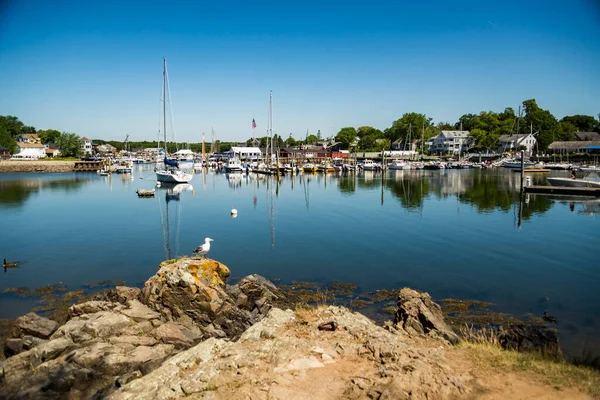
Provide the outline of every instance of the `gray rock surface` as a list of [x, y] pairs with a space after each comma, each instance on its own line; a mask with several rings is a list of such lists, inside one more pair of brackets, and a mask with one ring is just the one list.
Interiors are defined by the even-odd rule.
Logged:
[[[131, 399], [147, 400], [169, 398], [252, 399], [329, 398], [357, 399], [378, 398], [401, 399], [451, 399], [468, 395], [471, 391], [471, 377], [452, 372], [445, 363], [442, 350], [438, 348], [422, 348], [413, 343], [403, 343], [403, 336], [386, 331], [362, 315], [340, 307], [327, 307], [305, 315], [273, 308], [266, 317], [243, 333], [238, 342], [228, 342], [221, 339], [211, 338], [169, 359], [153, 372], [122, 387], [107, 398], [112, 400]], [[341, 327], [334, 332], [318, 330], [318, 324], [334, 319]]]
[[410, 334], [415, 334], [428, 335], [445, 339], [452, 344], [456, 344], [460, 342], [460, 338], [456, 335], [450, 326], [446, 323], [440, 306], [432, 300], [428, 293], [424, 293], [408, 288], [403, 288], [398, 295], [398, 309], [395, 315], [394, 323]]
[[260, 310], [271, 309], [271, 300], [283, 301], [285, 297], [268, 281], [261, 277], [252, 277], [251, 309], [239, 308], [225, 290], [229, 271], [226, 266], [208, 259], [183, 258], [162, 263], [158, 273], [149, 279], [143, 290], [121, 286], [101, 293], [93, 300], [70, 307], [68, 321], [59, 328], [58, 323], [31, 313], [16, 320], [13, 337], [5, 345], [6, 360], [0, 364], [0, 398], [100, 398], [156, 369], [167, 359], [206, 338], [217, 337], [223, 340], [237, 339], [252, 324], [264, 316]]
[[501, 346], [506, 349], [516, 350], [523, 352], [529, 352], [533, 351], [555, 356], [561, 355], [562, 351], [559, 344], [558, 333], [556, 329], [543, 325], [517, 324], [508, 325], [500, 327], [498, 334], [498, 338]]
[[42, 339], [46, 339], [50, 337], [58, 327], [58, 323], [49, 319], [41, 317], [34, 313], [29, 313], [24, 316], [17, 318], [14, 325], [13, 332], [13, 337], [22, 337], [28, 335]]

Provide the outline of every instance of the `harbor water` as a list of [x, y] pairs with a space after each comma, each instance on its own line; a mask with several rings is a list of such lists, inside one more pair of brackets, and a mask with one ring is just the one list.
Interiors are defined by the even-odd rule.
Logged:
[[[101, 280], [124, 281], [129, 286], [139, 286], [154, 273], [162, 260], [188, 254], [207, 237], [214, 238], [208, 255], [231, 268], [231, 282], [253, 272], [281, 282], [304, 281], [326, 284], [340, 282], [356, 284], [358, 296], [382, 289], [396, 289], [406, 286], [429, 292], [436, 301], [445, 298], [473, 299], [493, 303], [493, 309], [521, 319], [528, 315], [540, 316], [546, 310], [557, 318], [561, 343], [571, 355], [587, 350], [600, 355], [600, 262], [598, 256], [600, 241], [599, 199], [519, 194], [520, 174], [503, 169], [475, 170], [361, 172], [357, 175], [317, 174], [277, 177], [252, 174], [228, 174], [212, 171], [196, 172], [190, 185], [157, 187], [152, 165], [136, 165], [132, 174], [101, 176], [91, 173], [38, 174], [34, 173], [0, 174], [0, 257], [20, 261], [20, 266], [0, 273], [0, 318], [13, 318], [32, 310], [37, 299], [21, 297], [5, 289], [19, 287], [34, 288], [61, 282], [71, 291]], [[154, 198], [137, 198], [136, 189], [156, 189]], [[533, 174], [532, 184], [543, 184], [547, 175]], [[236, 218], [231, 218], [231, 208], [239, 210]]]

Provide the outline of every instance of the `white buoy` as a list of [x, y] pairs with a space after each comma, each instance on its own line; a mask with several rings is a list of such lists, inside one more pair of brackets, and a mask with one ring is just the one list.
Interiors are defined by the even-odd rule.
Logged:
[[159, 181], [157, 181], [156, 184], [157, 187], [160, 187], [161, 186], [161, 182]]
[[237, 209], [233, 208], [231, 211], [232, 218], [233, 216], [234, 218], [237, 217], [238, 212]]

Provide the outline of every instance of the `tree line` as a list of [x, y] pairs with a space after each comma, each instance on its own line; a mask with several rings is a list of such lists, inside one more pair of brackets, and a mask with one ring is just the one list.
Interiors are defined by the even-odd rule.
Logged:
[[405, 113], [390, 126], [382, 131], [371, 126], [351, 127], [342, 128], [335, 137], [345, 150], [352, 148], [359, 151], [380, 151], [390, 149], [392, 143], [399, 140], [403, 143], [422, 138], [426, 139], [437, 136], [443, 130], [468, 130], [470, 135], [475, 138], [473, 151], [492, 151], [500, 147], [499, 141], [500, 135], [533, 132], [537, 138], [539, 151], [544, 151], [554, 141], [569, 141], [576, 140], [575, 132], [600, 132], [600, 113], [597, 119], [591, 116], [583, 115], [566, 116], [559, 120], [548, 111], [539, 107], [535, 99], [529, 99], [522, 102], [522, 112], [519, 117], [513, 108], [507, 107], [502, 112], [488, 111], [482, 111], [477, 114], [463, 114], [455, 123], [445, 122], [439, 122], [434, 125], [433, 119], [425, 114], [413, 112]]
[[[600, 113], [597, 118], [586, 115], [578, 115], [566, 116], [559, 120], [548, 111], [538, 106], [535, 99], [523, 100], [521, 116], [510, 106], [500, 112], [490, 111], [482, 111], [477, 114], [464, 114], [455, 122], [433, 122], [433, 118], [421, 113], [413, 112], [405, 113], [390, 126], [382, 131], [371, 126], [344, 127], [335, 135], [335, 140], [340, 143], [342, 149], [352, 149], [356, 151], [376, 151], [389, 150], [393, 142], [407, 143], [416, 139], [436, 137], [442, 130], [468, 130], [471, 136], [475, 138], [473, 151], [492, 151], [498, 149], [500, 136], [506, 134], [534, 132], [538, 142], [538, 151], [544, 151], [554, 141], [567, 141], [576, 140], [575, 132], [600, 132]], [[0, 116], [0, 144], [14, 153], [16, 149], [16, 136], [26, 133], [37, 133], [43, 143], [55, 143], [63, 156], [80, 156], [80, 139], [77, 134], [58, 131], [54, 129], [38, 130], [34, 127], [26, 125], [15, 116]], [[292, 137], [285, 139], [276, 133], [272, 139], [267, 136], [247, 139], [244, 145], [265, 148], [269, 142], [279, 148], [315, 143], [322, 140], [320, 130], [315, 134], [307, 133], [304, 140], [296, 140]], [[112, 144], [118, 151], [158, 147], [158, 143], [154, 141], [123, 142], [111, 140], [93, 139], [94, 144]], [[202, 143], [169, 143], [167, 151], [173, 152], [185, 147], [197, 153], [202, 152]], [[228, 151], [237, 142], [222, 142], [217, 140], [215, 146], [217, 151]], [[206, 152], [210, 151], [211, 143], [205, 143]]]
[[0, 116], [0, 145], [8, 148], [11, 153], [17, 152], [17, 137], [23, 134], [37, 134], [43, 144], [54, 143], [60, 151], [62, 156], [69, 157], [76, 157], [80, 155], [81, 151], [79, 135], [73, 133], [63, 132], [54, 129], [38, 130], [35, 127], [26, 125], [16, 117], [10, 116]]

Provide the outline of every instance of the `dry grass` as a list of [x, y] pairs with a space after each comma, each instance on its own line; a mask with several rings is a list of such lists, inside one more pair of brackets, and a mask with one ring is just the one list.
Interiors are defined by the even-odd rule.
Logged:
[[588, 367], [574, 365], [561, 358], [552, 357], [541, 353], [529, 352], [520, 352], [502, 349], [499, 344], [497, 330], [490, 327], [486, 328], [475, 329], [471, 326], [467, 326], [457, 329], [465, 341], [458, 346], [467, 351], [470, 359], [481, 368], [490, 368], [502, 372], [508, 371], [531, 374], [534, 379], [540, 380], [545, 384], [558, 389], [572, 387], [580, 389], [595, 398], [600, 398], [600, 372]]
[[479, 327], [475, 328], [473, 325], [465, 324], [464, 326], [460, 326], [455, 328], [456, 333], [464, 340], [467, 342], [477, 344], [486, 344], [499, 347], [500, 345], [498, 333], [498, 330], [490, 326]]

